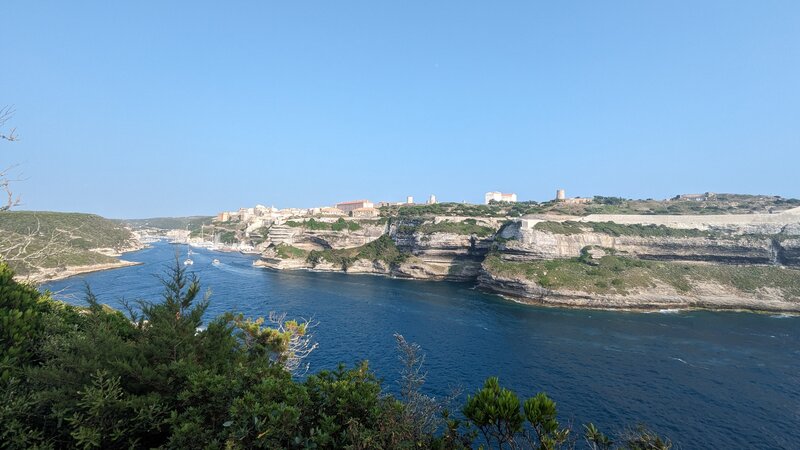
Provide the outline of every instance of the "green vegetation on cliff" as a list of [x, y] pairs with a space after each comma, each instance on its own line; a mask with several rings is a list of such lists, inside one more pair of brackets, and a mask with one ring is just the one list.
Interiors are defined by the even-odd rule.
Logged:
[[552, 221], [542, 221], [536, 223], [533, 228], [536, 230], [554, 234], [571, 235], [583, 233], [587, 231], [577, 222], [569, 221], [560, 222]]
[[345, 230], [354, 231], [361, 229], [361, 225], [357, 221], [347, 220], [340, 218], [334, 222], [329, 222], [319, 221], [312, 218], [303, 222], [291, 221], [287, 221], [285, 224], [290, 227], [301, 227], [310, 230], [320, 230], [341, 231]]
[[306, 259], [313, 267], [323, 261], [342, 267], [343, 270], [347, 270], [355, 261], [361, 259], [371, 261], [380, 261], [384, 262], [390, 266], [401, 263], [409, 256], [399, 250], [392, 239], [387, 235], [382, 235], [378, 239], [359, 247], [344, 249], [311, 250], [308, 254]]
[[5, 211], [0, 213], [0, 254], [18, 274], [26, 275], [35, 272], [39, 268], [50, 268], [112, 263], [118, 261], [114, 258], [92, 251], [99, 248], [117, 251], [124, 250], [134, 243], [134, 237], [129, 230], [117, 222], [93, 214], [23, 211]]
[[237, 243], [238, 241], [236, 232], [231, 230], [224, 230], [219, 233], [219, 238], [221, 243], [230, 244]]
[[279, 244], [274, 248], [279, 258], [284, 259], [291, 259], [306, 258], [308, 251], [286, 244]]
[[417, 228], [418, 232], [426, 234], [439, 233], [450, 233], [464, 235], [475, 235], [479, 237], [486, 237], [494, 234], [496, 230], [490, 227], [478, 225], [475, 219], [467, 219], [463, 221], [457, 222], [447, 220], [434, 223], [430, 222], [424, 223]]
[[497, 254], [488, 255], [483, 266], [493, 275], [519, 277], [532, 281], [547, 289], [579, 291], [594, 294], [615, 294], [626, 295], [637, 289], [656, 287], [656, 283], [667, 284], [682, 293], [689, 293], [696, 284], [710, 282], [751, 294], [765, 288], [776, 288], [782, 292], [785, 299], [800, 299], [800, 270], [788, 269], [772, 266], [747, 266], [715, 265], [649, 261], [613, 255], [607, 255], [592, 261], [585, 251], [579, 258], [522, 262], [502, 260]]
[[613, 236], [659, 237], [676, 237], [680, 238], [693, 237], [711, 237], [712, 233], [703, 230], [695, 229], [684, 229], [667, 227], [663, 225], [622, 224], [618, 224], [613, 222], [589, 222], [587, 224], [592, 231], [607, 234]]
[[356, 257], [360, 259], [364, 259], [372, 261], [383, 261], [390, 265], [402, 263], [408, 255], [399, 250], [389, 235], [381, 235], [378, 239], [357, 248], [358, 252]]
[[592, 203], [582, 206], [578, 215], [599, 214], [610, 214], [705, 215], [730, 214], [772, 213], [800, 206], [800, 199], [788, 199], [776, 196], [737, 194], [711, 194], [692, 199], [676, 197], [668, 200], [655, 200], [651, 199], [641, 200], [624, 199], [616, 197], [595, 197]]
[[5, 233], [28, 234], [33, 231], [41, 235], [49, 235], [60, 232], [69, 234], [75, 241], [71, 244], [81, 248], [121, 248], [126, 246], [132, 237], [131, 232], [114, 221], [92, 214], [31, 211], [5, 211], [0, 214], [0, 230]]
[[667, 227], [663, 225], [621, 224], [610, 222], [584, 222], [566, 221], [562, 222], [548, 221], [543, 221], [535, 224], [534, 229], [555, 234], [571, 235], [589, 232], [601, 233], [614, 236], [657, 237], [675, 237], [679, 238], [694, 237], [712, 237], [716, 235], [708, 231], [696, 229], [683, 229]]

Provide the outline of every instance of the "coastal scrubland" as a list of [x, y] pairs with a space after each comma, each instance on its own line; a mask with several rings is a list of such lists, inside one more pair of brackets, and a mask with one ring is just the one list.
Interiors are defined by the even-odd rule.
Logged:
[[661, 225], [625, 224], [620, 224], [612, 222], [583, 222], [565, 221], [561, 222], [551, 221], [543, 221], [535, 224], [534, 229], [551, 233], [566, 235], [571, 235], [589, 232], [595, 232], [615, 236], [660, 237], [711, 237], [719, 235], [706, 230], [677, 228], [672, 228]]
[[272, 316], [268, 320], [231, 313], [203, 322], [212, 298], [203, 295], [200, 283], [177, 262], [163, 279], [163, 296], [128, 305], [126, 314], [107, 307], [88, 289], [85, 308], [61, 303], [29, 285], [15, 281], [12, 269], [0, 262], [0, 400], [0, 447], [12, 449], [83, 448], [89, 449], [158, 448], [194, 449], [198, 448], [441, 449], [500, 448], [527, 449], [670, 449], [671, 441], [639, 425], [608, 436], [590, 422], [575, 430], [562, 416], [555, 401], [543, 392], [524, 400], [493, 377], [465, 399], [457, 393], [442, 399], [423, 394], [425, 356], [419, 347], [395, 334], [402, 369], [397, 375], [399, 394], [391, 395], [366, 362], [310, 373], [303, 357], [316, 350], [311, 334], [315, 324]]
[[341, 231], [345, 230], [354, 231], [361, 229], [361, 226], [358, 221], [350, 220], [346, 220], [340, 218], [334, 222], [328, 222], [316, 220], [312, 218], [304, 221], [297, 221], [289, 220], [284, 224], [290, 227], [299, 227], [310, 230], [322, 230]]
[[555, 214], [581, 216], [593, 214], [657, 214], [696, 215], [774, 213], [800, 206], [800, 199], [788, 199], [777, 196], [734, 194], [716, 194], [707, 198], [693, 199], [676, 198], [668, 200], [638, 199], [629, 199], [618, 197], [594, 196], [589, 203], [580, 204], [552, 201], [543, 202], [527, 201], [513, 203], [495, 202], [485, 205], [447, 202], [427, 205], [401, 205], [385, 206], [380, 209], [383, 217], [461, 216], [468, 217], [519, 217], [529, 214]]
[[463, 235], [474, 235], [480, 237], [486, 237], [492, 235], [497, 230], [487, 226], [477, 224], [476, 219], [467, 219], [458, 222], [445, 220], [433, 223], [427, 222], [420, 226], [418, 231], [425, 234], [440, 233], [451, 233]]
[[656, 287], [658, 282], [671, 287], [680, 293], [689, 293], [696, 284], [711, 283], [752, 294], [760, 290], [772, 289], [773, 295], [782, 295], [784, 299], [800, 299], [800, 270], [769, 266], [752, 266], [718, 265], [675, 262], [649, 261], [608, 254], [595, 260], [587, 256], [577, 258], [520, 262], [516, 261], [505, 261], [494, 253], [484, 260], [484, 265], [490, 273], [501, 276], [517, 276], [534, 282], [545, 289], [574, 291], [592, 294], [610, 294], [629, 295], [644, 289]]
[[297, 258], [304, 258], [308, 255], [308, 251], [286, 244], [278, 244], [275, 248], [276, 253], [279, 257], [284, 259]]
[[119, 260], [113, 254], [135, 248], [137, 243], [131, 232], [119, 223], [93, 214], [26, 211], [0, 211], [0, 254], [19, 275], [35, 274], [43, 269], [104, 264], [113, 264]]

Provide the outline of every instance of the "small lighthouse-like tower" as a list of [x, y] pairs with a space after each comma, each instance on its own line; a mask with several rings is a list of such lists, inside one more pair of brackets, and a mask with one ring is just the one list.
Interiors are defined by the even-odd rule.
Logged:
[[556, 200], [559, 201], [564, 201], [566, 197], [565, 194], [565, 190], [563, 189], [558, 189], [556, 195]]

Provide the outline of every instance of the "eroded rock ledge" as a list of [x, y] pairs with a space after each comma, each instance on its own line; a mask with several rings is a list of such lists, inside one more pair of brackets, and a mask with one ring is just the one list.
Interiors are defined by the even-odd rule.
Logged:
[[[536, 281], [525, 277], [493, 273], [491, 270], [484, 270], [478, 278], [478, 288], [485, 291], [509, 297], [522, 303], [537, 305], [597, 309], [641, 310], [688, 309], [698, 308], [720, 310], [743, 310], [763, 312], [783, 312], [800, 313], [800, 298], [781, 288], [765, 286], [752, 292], [747, 292], [730, 285], [724, 284], [711, 280], [694, 282], [688, 291], [682, 291], [656, 279], [650, 286], [633, 288], [624, 294], [589, 292], [563, 288], [557, 289], [545, 288]], [[800, 271], [794, 271], [796, 280], [800, 280]]]
[[[294, 246], [283, 243], [266, 249], [258, 265], [278, 270], [311, 270], [384, 275], [393, 277], [426, 280], [472, 281], [482, 290], [511, 297], [524, 303], [588, 308], [639, 309], [674, 309], [697, 308], [800, 312], [800, 219], [784, 218], [761, 228], [750, 223], [719, 224], [705, 216], [695, 229], [687, 218], [674, 228], [663, 225], [576, 221], [560, 217], [514, 219], [429, 217], [396, 220], [360, 233], [317, 233], [295, 230]], [[543, 273], [548, 265], [559, 268], [561, 277]]]

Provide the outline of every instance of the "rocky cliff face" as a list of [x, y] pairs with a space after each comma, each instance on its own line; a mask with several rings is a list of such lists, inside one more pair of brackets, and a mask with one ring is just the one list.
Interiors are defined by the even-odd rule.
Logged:
[[493, 241], [493, 236], [482, 237], [451, 232], [439, 232], [427, 233], [419, 229], [420, 221], [402, 221], [392, 225], [389, 230], [390, 235], [399, 249], [404, 252], [413, 256], [410, 261], [403, 264], [395, 270], [395, 275], [416, 278], [445, 279], [456, 281], [465, 281], [474, 280], [479, 274], [482, 261], [491, 248]]
[[483, 270], [478, 278], [478, 287], [483, 290], [511, 297], [523, 303], [539, 305], [601, 309], [646, 310], [698, 308], [743, 310], [800, 313], [800, 298], [786, 297], [782, 291], [775, 289], [762, 289], [755, 293], [742, 291], [731, 286], [711, 282], [694, 284], [690, 292], [680, 292], [668, 285], [657, 283], [647, 288], [638, 289], [625, 295], [613, 294], [600, 294], [569, 290], [552, 290], [545, 288], [534, 281], [521, 276], [504, 276], [493, 273], [489, 270]]
[[320, 231], [310, 230], [304, 230], [296, 235], [294, 237], [293, 245], [309, 250], [338, 249], [343, 249], [352, 248], [364, 245], [377, 239], [385, 233], [385, 225], [367, 225], [356, 231], [343, 230], [339, 231], [324, 230]]
[[504, 259], [521, 261], [532, 260], [568, 258], [577, 257], [583, 248], [593, 246], [608, 248], [615, 248], [615, 239], [611, 236], [595, 233], [584, 233], [568, 235], [557, 234], [530, 229], [522, 229], [518, 225], [511, 227], [507, 227], [506, 235], [508, 240], [498, 246], [499, 251], [503, 254]]
[[267, 235], [267, 241], [263, 247], [267, 247], [271, 244], [288, 244], [306, 250], [343, 249], [356, 247], [364, 245], [377, 239], [386, 232], [386, 225], [362, 224], [358, 230], [311, 230], [300, 227], [291, 227], [284, 225], [273, 225]]
[[781, 264], [792, 267], [800, 267], [800, 237], [794, 237], [782, 240], [777, 243], [775, 253], [776, 251], [776, 258]]
[[[388, 226], [368, 226], [356, 231], [318, 231], [299, 228], [290, 229], [278, 228], [281, 238], [278, 242], [305, 250], [356, 249], [376, 240], [385, 233], [389, 235], [396, 246], [406, 257], [400, 262], [391, 265], [379, 260], [356, 259], [345, 265], [329, 264], [325, 261], [313, 264], [300, 257], [281, 259], [273, 248], [264, 249], [260, 265], [277, 269], [307, 269], [331, 271], [345, 271], [349, 273], [374, 273], [406, 278], [437, 280], [468, 281], [477, 278], [483, 260], [493, 243], [493, 233], [480, 237], [475, 234], [465, 234], [462, 229], [458, 232], [438, 231], [426, 231], [423, 225], [435, 223], [430, 220], [399, 220]], [[484, 232], [480, 227], [495, 230], [497, 225], [491, 221], [468, 224]], [[450, 222], [444, 229], [451, 225], [458, 230], [457, 222]]]
[[[650, 285], [620, 294], [600, 294], [566, 290], [550, 290], [525, 277], [502, 275], [488, 270], [484, 262], [490, 252], [501, 260], [515, 263], [558, 260], [578, 257], [588, 249], [590, 258], [611, 254], [637, 260], [737, 265], [780, 266], [800, 268], [800, 224], [781, 226], [778, 234], [745, 234], [753, 225], [747, 223], [747, 230], [728, 226], [719, 229], [707, 228], [710, 232], [680, 234], [668, 232], [658, 236], [620, 235], [594, 231], [589, 225], [571, 234], [540, 230], [522, 220], [510, 221], [501, 226], [498, 221], [477, 222], [473, 220], [464, 227], [460, 221], [443, 224], [427, 219], [402, 219], [383, 226], [368, 226], [356, 231], [318, 231], [299, 229], [281, 231], [293, 245], [303, 250], [356, 249], [386, 234], [405, 257], [392, 263], [361, 258], [348, 260], [348, 264], [334, 264], [324, 260], [313, 264], [300, 257], [282, 259], [272, 250], [265, 251], [261, 265], [277, 269], [304, 269], [376, 274], [398, 277], [429, 280], [475, 281], [481, 289], [521, 299], [529, 303], [585, 307], [624, 308], [685, 308], [689, 307], [738, 308], [778, 311], [799, 311], [800, 302], [785, 298], [779, 290], [763, 289], [753, 292], [744, 292], [729, 284], [695, 282], [690, 292], [682, 292], [655, 279]], [[481, 225], [495, 231], [487, 234]]]
[[[618, 254], [649, 260], [680, 261], [696, 261], [723, 264], [770, 264], [800, 267], [800, 232], [797, 237], [786, 234], [774, 235], [752, 235], [723, 232], [715, 233], [708, 237], [659, 237], [617, 236], [589, 231], [572, 234], [560, 234], [543, 231], [517, 223], [505, 228], [500, 234], [501, 239], [498, 248], [504, 259], [512, 261], [571, 258], [580, 256], [582, 249], [589, 247], [600, 247], [613, 250]], [[782, 233], [793, 232], [796, 230], [784, 227]]]

